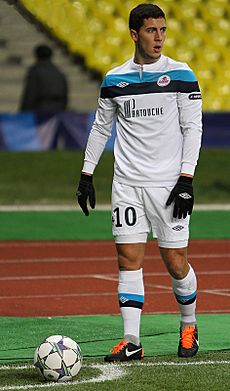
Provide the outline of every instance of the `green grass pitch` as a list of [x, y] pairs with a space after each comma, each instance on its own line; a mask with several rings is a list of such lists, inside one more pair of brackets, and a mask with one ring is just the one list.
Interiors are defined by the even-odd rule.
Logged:
[[[112, 364], [104, 364], [103, 357], [113, 345], [117, 343], [121, 337], [121, 321], [119, 316], [90, 316], [43, 318], [20, 318], [4, 317], [0, 318], [2, 334], [2, 341], [0, 351], [0, 391], [33, 390], [43, 389], [45, 391], [51, 390], [69, 391], [77, 390], [108, 391], [114, 390], [125, 391], [132, 389], [143, 391], [195, 391], [199, 390], [212, 391], [229, 391], [230, 379], [230, 348], [228, 332], [230, 321], [230, 314], [218, 315], [198, 315], [201, 347], [197, 356], [189, 360], [177, 358], [178, 328], [178, 315], [144, 315], [142, 323], [142, 343], [145, 350], [145, 359], [134, 363]], [[83, 366], [73, 383], [71, 382], [65, 384], [49, 383], [42, 380], [33, 365], [33, 356], [36, 346], [48, 335], [60, 333], [60, 330], [77, 341], [81, 347], [83, 354]]]
[[0, 367], [0, 391], [25, 390], [37, 390], [41, 389], [45, 391], [51, 390], [68, 391], [109, 391], [113, 390], [126, 391], [132, 389], [140, 391], [183, 391], [187, 390], [192, 391], [202, 390], [209, 391], [229, 391], [230, 377], [230, 352], [215, 352], [211, 353], [202, 353], [196, 359], [182, 361], [172, 356], [167, 356], [152, 358], [130, 364], [103, 364], [102, 360], [95, 360], [85, 359], [83, 366], [74, 382], [70, 382], [65, 384], [57, 383], [50, 383], [42, 381], [31, 363], [14, 366], [4, 366]]

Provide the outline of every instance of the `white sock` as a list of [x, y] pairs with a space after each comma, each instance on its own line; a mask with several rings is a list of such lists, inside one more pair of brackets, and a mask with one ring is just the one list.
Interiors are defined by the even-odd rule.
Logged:
[[127, 342], [131, 342], [139, 345], [140, 327], [142, 308], [144, 301], [144, 294], [143, 273], [141, 269], [134, 271], [119, 271], [119, 275], [118, 294], [119, 301], [121, 314], [123, 320], [124, 332], [124, 338]]
[[180, 280], [172, 278], [172, 285], [175, 296], [178, 303], [181, 314], [181, 324], [182, 326], [186, 324], [192, 325], [196, 325], [196, 318], [195, 314], [196, 306], [196, 299], [197, 281], [195, 273], [190, 264], [190, 269], [187, 275], [184, 279]]

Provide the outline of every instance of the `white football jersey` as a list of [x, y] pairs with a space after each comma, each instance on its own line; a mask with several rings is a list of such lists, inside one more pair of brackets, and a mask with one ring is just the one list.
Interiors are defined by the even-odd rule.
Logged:
[[152, 64], [137, 65], [132, 58], [122, 65], [108, 72], [102, 83], [96, 116], [89, 137], [86, 149], [83, 172], [93, 173], [103, 151], [106, 143], [111, 134], [114, 117], [116, 118], [116, 136], [114, 150], [115, 161], [114, 166], [114, 178], [117, 182], [133, 186], [148, 187], [158, 187], [173, 186], [181, 173], [194, 174], [200, 150], [202, 129], [202, 107], [200, 89], [194, 73], [187, 64], [175, 61], [161, 54], [160, 60]]

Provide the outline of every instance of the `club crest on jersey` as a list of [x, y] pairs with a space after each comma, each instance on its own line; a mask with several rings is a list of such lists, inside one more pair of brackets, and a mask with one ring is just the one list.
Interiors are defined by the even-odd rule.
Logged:
[[165, 87], [165, 86], [169, 85], [169, 84], [171, 81], [170, 77], [167, 75], [163, 75], [159, 77], [157, 81], [157, 85], [161, 87]]

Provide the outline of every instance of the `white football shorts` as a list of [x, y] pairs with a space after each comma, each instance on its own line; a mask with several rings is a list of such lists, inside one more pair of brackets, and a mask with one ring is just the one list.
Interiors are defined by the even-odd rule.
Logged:
[[157, 187], [153, 188], [132, 187], [113, 181], [112, 192], [112, 230], [116, 243], [145, 243], [151, 231], [154, 238], [157, 238], [159, 247], [168, 248], [182, 248], [188, 246], [189, 230], [189, 215], [185, 218], [179, 219], [173, 217], [173, 213], [174, 201], [170, 206], [166, 207], [166, 202], [173, 187], [161, 188]]

